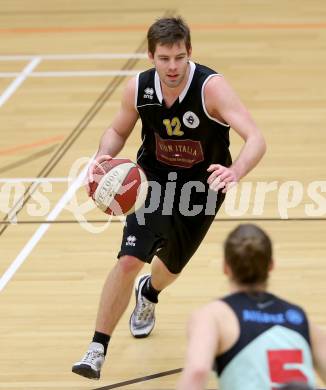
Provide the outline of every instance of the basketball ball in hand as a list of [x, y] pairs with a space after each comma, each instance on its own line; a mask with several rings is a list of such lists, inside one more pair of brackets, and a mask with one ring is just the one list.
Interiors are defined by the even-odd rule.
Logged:
[[98, 207], [107, 214], [112, 215], [127, 215], [132, 213], [141, 207], [145, 201], [148, 189], [148, 185], [145, 173], [137, 164], [128, 159], [114, 158], [97, 164], [93, 170], [93, 178], [89, 184], [90, 190], [90, 195]]

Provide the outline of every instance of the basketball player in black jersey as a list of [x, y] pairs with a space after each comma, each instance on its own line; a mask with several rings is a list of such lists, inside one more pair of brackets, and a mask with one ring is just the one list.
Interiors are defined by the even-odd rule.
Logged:
[[[84, 358], [73, 366], [73, 372], [89, 378], [98, 379], [111, 335], [129, 302], [135, 278], [146, 262], [152, 264], [151, 274], [140, 277], [136, 283], [136, 307], [130, 319], [130, 330], [134, 337], [147, 337], [152, 330], [155, 322], [154, 309], [158, 299], [158, 294], [177, 278], [202, 241], [224, 199], [225, 193], [232, 184], [237, 182], [255, 167], [265, 152], [265, 142], [260, 131], [248, 112], [224, 77], [211, 69], [190, 60], [192, 50], [189, 29], [181, 18], [163, 18], [153, 23], [147, 34], [149, 59], [155, 67], [139, 74], [128, 82], [124, 91], [120, 110], [102, 137], [95, 161], [99, 162], [118, 155], [139, 118], [142, 123], [142, 142], [136, 159], [152, 184], [141, 221], [136, 214], [128, 215], [117, 263], [109, 274], [102, 291], [93, 340]], [[244, 146], [233, 163], [229, 151], [229, 131], [231, 127], [243, 138]], [[153, 198], [157, 202], [153, 208]]]
[[317, 369], [322, 379], [326, 382], [326, 335], [318, 328], [309, 322], [303, 309], [266, 291], [268, 276], [273, 266], [271, 241], [264, 231], [254, 225], [241, 225], [231, 232], [224, 245], [224, 271], [230, 281], [232, 294], [202, 307], [194, 313], [189, 322], [188, 331], [189, 338], [185, 366], [177, 390], [204, 390], [209, 373], [213, 366], [219, 378], [219, 390], [265, 390], [278, 389], [285, 383], [292, 382], [291, 388], [296, 388], [294, 382], [299, 382], [314, 387], [314, 378], [313, 365]]

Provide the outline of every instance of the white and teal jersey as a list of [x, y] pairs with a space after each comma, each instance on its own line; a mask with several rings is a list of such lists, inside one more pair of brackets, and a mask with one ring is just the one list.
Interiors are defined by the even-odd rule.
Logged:
[[216, 359], [216, 370], [219, 377], [219, 390], [275, 390], [285, 383], [293, 381], [300, 381], [315, 386], [314, 373], [310, 345], [308, 323], [304, 311], [299, 307], [291, 304], [271, 294], [265, 293], [258, 295], [251, 295], [244, 293], [235, 293], [223, 299], [234, 311], [238, 318], [240, 325], [240, 336], [234, 346], [228, 351]]

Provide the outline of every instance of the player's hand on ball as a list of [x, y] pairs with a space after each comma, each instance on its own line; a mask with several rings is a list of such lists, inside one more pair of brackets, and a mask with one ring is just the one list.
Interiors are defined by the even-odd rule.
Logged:
[[129, 159], [125, 158], [112, 158], [109, 156], [102, 156], [94, 160], [94, 168], [90, 168], [89, 183], [90, 190], [89, 195], [100, 210], [109, 215], [128, 215], [139, 209], [144, 203], [147, 196], [148, 188], [148, 184], [146, 176], [141, 167]]
[[91, 192], [90, 183], [94, 182], [94, 169], [100, 165], [101, 163], [102, 162], [106, 160], [110, 160], [113, 158], [109, 155], [97, 155], [92, 161], [88, 169], [87, 176], [86, 185], [85, 185], [88, 196], [91, 196]]
[[230, 167], [226, 167], [222, 165], [218, 164], [211, 164], [207, 170], [207, 171], [212, 173], [207, 180], [210, 189], [217, 192], [222, 189], [222, 193], [226, 193], [230, 188], [236, 184], [239, 180], [234, 170]]

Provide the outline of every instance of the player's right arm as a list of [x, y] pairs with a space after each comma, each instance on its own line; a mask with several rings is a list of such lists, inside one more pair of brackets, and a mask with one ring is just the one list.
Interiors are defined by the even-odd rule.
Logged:
[[138, 119], [138, 113], [135, 107], [136, 78], [132, 78], [127, 84], [123, 93], [120, 108], [109, 128], [105, 130], [101, 138], [99, 148], [96, 156], [109, 155], [114, 158], [121, 150], [134, 127]]
[[[103, 161], [116, 156], [122, 149], [126, 141], [134, 127], [138, 119], [138, 113], [135, 106], [136, 78], [135, 77], [129, 80], [124, 90], [119, 111], [114, 118], [112, 124], [106, 129], [101, 138], [98, 150], [88, 170], [88, 182], [92, 181], [94, 167]], [[88, 194], [91, 192], [87, 182], [86, 187]]]
[[309, 324], [310, 332], [311, 346], [315, 369], [317, 371], [324, 383], [326, 383], [326, 333], [322, 331], [319, 327], [311, 323]]
[[184, 368], [177, 386], [177, 390], [205, 390], [209, 374], [212, 370], [214, 361], [217, 356], [224, 353], [230, 349], [239, 337], [240, 333], [240, 325], [234, 312], [229, 305], [220, 300], [216, 300], [195, 311], [189, 321], [188, 326], [188, 342]]
[[214, 309], [212, 304], [209, 304], [204, 307], [194, 312], [189, 321], [188, 326], [188, 344], [184, 368], [176, 390], [204, 390], [207, 382], [209, 374], [212, 368], [213, 362], [217, 352], [219, 339], [219, 329], [218, 322], [214, 313]]

